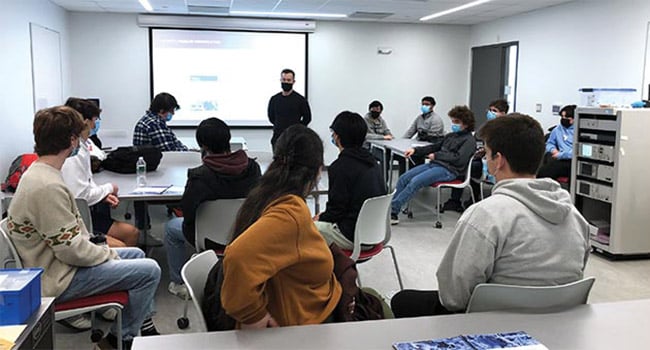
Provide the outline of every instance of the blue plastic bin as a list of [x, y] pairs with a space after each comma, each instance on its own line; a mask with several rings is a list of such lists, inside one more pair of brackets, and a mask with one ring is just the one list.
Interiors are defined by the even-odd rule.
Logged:
[[42, 268], [30, 268], [26, 269], [0, 269], [0, 325], [9, 325], [24, 324], [33, 313], [39, 309], [41, 302], [41, 280]]

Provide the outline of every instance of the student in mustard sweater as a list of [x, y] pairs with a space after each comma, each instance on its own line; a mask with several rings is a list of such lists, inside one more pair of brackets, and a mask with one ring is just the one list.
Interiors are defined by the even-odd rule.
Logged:
[[342, 289], [333, 272], [334, 262], [328, 246], [313, 223], [305, 198], [317, 183], [323, 162], [323, 143], [315, 132], [301, 125], [294, 125], [285, 130], [275, 144], [274, 158], [268, 169], [251, 191], [239, 212], [235, 223], [232, 243], [227, 247], [223, 264], [224, 279], [221, 291], [221, 302], [226, 313], [236, 320], [241, 329], [313, 324], [317, 324], [329, 320], [341, 297]]

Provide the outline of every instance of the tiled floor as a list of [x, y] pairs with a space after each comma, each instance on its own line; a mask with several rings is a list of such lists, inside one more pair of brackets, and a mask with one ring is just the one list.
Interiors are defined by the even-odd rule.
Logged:
[[[445, 212], [442, 216], [443, 229], [433, 228], [434, 216], [432, 210], [435, 199], [435, 193], [429, 189], [417, 195], [413, 201], [414, 219], [409, 219], [402, 215], [400, 224], [392, 227], [391, 244], [395, 249], [405, 288], [420, 289], [437, 289], [435, 273], [440, 259], [445, 250], [453, 230], [454, 225], [460, 214], [453, 212]], [[588, 263], [586, 276], [596, 276], [596, 282], [591, 292], [590, 303], [646, 298], [650, 298], [650, 260], [611, 261], [593, 253]], [[153, 256], [159, 263], [164, 272], [156, 297], [157, 314], [154, 319], [159, 331], [164, 334], [184, 332], [194, 332], [192, 325], [197, 318], [191, 306], [189, 311], [190, 327], [182, 331], [175, 325], [183, 310], [183, 301], [169, 294], [166, 289], [169, 281], [164, 248], [160, 247], [153, 250]], [[389, 252], [385, 251], [370, 261], [359, 265], [361, 281], [364, 286], [372, 287], [390, 298], [399, 288]], [[93, 349], [94, 345], [90, 341], [90, 332], [72, 333], [61, 325], [55, 325], [56, 334], [55, 343], [57, 349]], [[155, 206], [151, 208], [154, 225], [153, 232], [157, 235], [162, 235], [162, 224], [167, 217], [164, 207]], [[322, 209], [327, 198], [321, 198]], [[309, 199], [308, 203], [313, 209], [313, 200]]]

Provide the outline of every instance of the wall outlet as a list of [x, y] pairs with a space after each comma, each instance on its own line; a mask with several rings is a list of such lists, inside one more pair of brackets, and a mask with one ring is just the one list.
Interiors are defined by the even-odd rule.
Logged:
[[541, 103], [537, 103], [535, 109], [536, 107], [536, 112], [539, 113], [543, 112], [542, 111], [542, 105]]

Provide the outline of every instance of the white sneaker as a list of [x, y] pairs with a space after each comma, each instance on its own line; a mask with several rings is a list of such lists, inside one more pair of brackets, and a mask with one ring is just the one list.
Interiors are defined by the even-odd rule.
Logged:
[[117, 311], [115, 308], [111, 307], [101, 312], [101, 317], [106, 320], [109, 321], [113, 321], [116, 319], [117, 315]]
[[173, 281], [169, 283], [168, 287], [168, 291], [172, 294], [184, 300], [191, 300], [189, 293], [185, 284], [178, 284]]
[[58, 321], [63, 325], [74, 330], [80, 331], [84, 331], [88, 330], [92, 328], [92, 323], [89, 314], [83, 314], [76, 316], [71, 317]]

